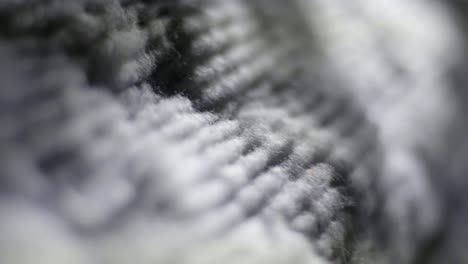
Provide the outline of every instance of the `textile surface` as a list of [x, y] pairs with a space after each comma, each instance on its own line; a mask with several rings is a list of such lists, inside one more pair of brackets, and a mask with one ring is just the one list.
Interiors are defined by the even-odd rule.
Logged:
[[468, 148], [464, 113], [466, 106], [464, 44], [464, 2], [411, 1], [317, 0], [218, 0], [145, 1], [141, 0], [2, 0], [0, 6], [0, 262], [13, 264], [46, 263], [124, 263], [466, 263], [468, 257], [463, 249], [468, 231], [463, 226], [467, 219], [465, 161]]

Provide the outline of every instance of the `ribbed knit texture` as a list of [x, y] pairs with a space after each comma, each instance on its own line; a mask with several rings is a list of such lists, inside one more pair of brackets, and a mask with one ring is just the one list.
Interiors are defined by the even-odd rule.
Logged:
[[[421, 148], [440, 166], [447, 125], [456, 111], [443, 105], [451, 103], [451, 91], [440, 90], [448, 83], [444, 74], [451, 65], [452, 53], [446, 53], [456, 34], [448, 31], [445, 43], [422, 34], [413, 41], [433, 40], [432, 45], [418, 51], [413, 42], [398, 34], [387, 39], [402, 46], [389, 48], [387, 58], [379, 53], [380, 29], [361, 27], [370, 47], [353, 59], [352, 51], [361, 51], [360, 44], [352, 40], [356, 33], [341, 35], [352, 39], [326, 41], [337, 33], [321, 25], [351, 25], [366, 15], [351, 16], [352, 8], [336, 16], [335, 11], [347, 5], [339, 1], [334, 6], [327, 1], [238, 0], [226, 1], [199, 0], [161, 1], [74, 0], [0, 1], [0, 77], [2, 81], [0, 108], [0, 263], [344, 263], [370, 261], [374, 249], [382, 254], [380, 259], [408, 264], [421, 259], [428, 242], [438, 234], [440, 208]], [[451, 27], [442, 13], [431, 16], [431, 6], [422, 8], [415, 2], [415, 8], [424, 22]], [[414, 66], [398, 54], [414, 50]], [[421, 136], [413, 132], [415, 124], [429, 133]], [[338, 43], [350, 43], [351, 54]], [[374, 65], [380, 79], [368, 72]], [[410, 28], [419, 34], [426, 29]]]

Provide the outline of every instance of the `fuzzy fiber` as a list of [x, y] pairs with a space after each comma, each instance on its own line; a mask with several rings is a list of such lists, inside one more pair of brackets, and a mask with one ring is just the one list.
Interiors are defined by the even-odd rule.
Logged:
[[2, 0], [0, 4], [0, 263], [17, 264], [123, 264], [314, 263], [404, 263], [465, 263], [468, 259], [462, 248], [468, 232], [457, 230], [468, 217], [468, 206], [462, 201], [468, 182], [462, 178], [468, 169], [464, 161], [468, 148], [463, 114], [466, 104], [462, 73], [468, 67], [463, 55], [463, 8], [435, 1], [411, 0], [291, 0], [171, 0]]

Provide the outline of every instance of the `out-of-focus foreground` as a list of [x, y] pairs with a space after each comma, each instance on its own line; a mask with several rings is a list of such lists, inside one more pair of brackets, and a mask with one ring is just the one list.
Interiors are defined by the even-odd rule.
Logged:
[[468, 1], [378, 0], [153, 0], [0, 0], [0, 263], [11, 264], [112, 264], [325, 263], [392, 263], [411, 264], [434, 263], [468, 263], [468, 169], [468, 89]]

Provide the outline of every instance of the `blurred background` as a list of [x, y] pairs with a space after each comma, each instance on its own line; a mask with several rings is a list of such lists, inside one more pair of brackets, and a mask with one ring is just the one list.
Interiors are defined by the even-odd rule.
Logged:
[[434, 263], [468, 263], [468, 120], [468, 91], [464, 88], [468, 81], [468, 0], [401, 0], [173, 0], [0, 0], [0, 262], [11, 264], [47, 263], [88, 264], [172, 263], [176, 264], [255, 263], [394, 263], [411, 264]]

